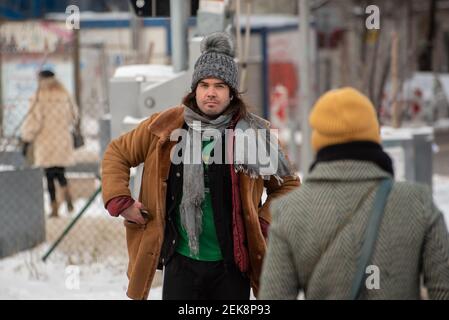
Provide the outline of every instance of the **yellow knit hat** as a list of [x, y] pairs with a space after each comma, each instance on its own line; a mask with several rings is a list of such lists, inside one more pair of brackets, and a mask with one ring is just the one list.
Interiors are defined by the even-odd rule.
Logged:
[[310, 124], [313, 130], [312, 135], [312, 145], [315, 151], [330, 145], [339, 144], [354, 141], [370, 141], [378, 143], [381, 141], [379, 129], [379, 125], [374, 107], [368, 98], [358, 91], [349, 87], [329, 91], [321, 96], [314, 106], [309, 118]]

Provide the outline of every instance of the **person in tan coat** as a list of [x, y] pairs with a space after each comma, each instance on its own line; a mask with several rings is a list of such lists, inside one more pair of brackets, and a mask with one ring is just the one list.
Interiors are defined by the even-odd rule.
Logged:
[[[105, 152], [102, 164], [102, 187], [105, 206], [111, 215], [124, 217], [129, 258], [128, 271], [129, 282], [127, 294], [131, 299], [147, 299], [157, 267], [164, 270], [162, 299], [250, 299], [250, 286], [257, 297], [262, 262], [266, 251], [266, 232], [271, 219], [269, 207], [272, 200], [298, 187], [299, 179], [292, 171], [286, 157], [278, 147], [274, 147], [267, 167], [240, 156], [247, 150], [252, 157], [259, 150], [276, 145], [277, 139], [270, 135], [260, 134], [261, 142], [256, 149], [240, 149], [237, 142], [243, 129], [268, 129], [268, 123], [248, 111], [237, 90], [237, 67], [232, 56], [232, 43], [226, 34], [218, 33], [207, 36], [202, 42], [202, 54], [196, 62], [191, 87], [192, 91], [183, 99], [183, 104], [153, 115], [133, 130], [112, 141]], [[141, 188], [138, 200], [132, 199], [129, 188], [130, 168], [144, 163]], [[267, 200], [262, 204], [262, 195], [265, 186], [267, 190]], [[200, 138], [195, 150], [195, 135]], [[189, 154], [200, 159], [191, 161]], [[175, 132], [182, 132], [184, 136], [177, 136]], [[209, 139], [211, 132], [214, 139]]]
[[71, 129], [77, 121], [78, 117], [77, 107], [72, 100], [69, 93], [64, 87], [55, 77], [54, 73], [49, 70], [42, 70], [38, 76], [38, 88], [36, 93], [31, 99], [29, 110], [21, 127], [21, 140], [26, 143], [33, 143], [34, 163], [35, 166], [44, 168], [47, 180], [48, 191], [51, 199], [51, 212], [50, 217], [58, 217], [58, 205], [56, 197], [55, 180], [57, 179], [62, 189], [67, 204], [67, 208], [69, 212], [73, 211], [72, 199], [67, 180], [65, 176], [65, 167], [75, 164], [73, 154], [74, 150]]

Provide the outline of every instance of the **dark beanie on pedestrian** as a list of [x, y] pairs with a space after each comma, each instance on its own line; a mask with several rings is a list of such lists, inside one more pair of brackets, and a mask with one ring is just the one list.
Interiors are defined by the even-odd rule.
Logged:
[[230, 88], [237, 92], [238, 92], [238, 70], [236, 62], [234, 60], [234, 47], [232, 39], [227, 33], [221, 32], [217, 32], [208, 35], [201, 41], [201, 54], [195, 63], [191, 87], [192, 91], [195, 89], [199, 81], [206, 78], [217, 78], [224, 81]]
[[50, 78], [55, 76], [55, 75], [52, 71], [48, 70], [43, 70], [39, 72], [38, 76], [41, 78]]

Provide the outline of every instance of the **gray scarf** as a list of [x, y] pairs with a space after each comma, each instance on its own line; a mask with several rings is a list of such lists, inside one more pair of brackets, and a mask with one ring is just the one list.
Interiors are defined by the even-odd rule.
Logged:
[[[202, 214], [201, 205], [205, 198], [204, 181], [204, 172], [202, 160], [202, 144], [192, 141], [202, 141], [201, 136], [214, 136], [214, 143], [221, 143], [221, 135], [230, 123], [233, 115], [222, 115], [215, 119], [209, 119], [185, 107], [184, 118], [188, 128], [187, 140], [181, 142], [184, 146], [183, 181], [182, 199], [179, 207], [182, 227], [186, 230], [189, 240], [189, 247], [193, 255], [197, 256], [199, 252], [199, 237], [202, 231]], [[267, 121], [253, 114], [249, 114], [245, 119], [241, 119], [237, 122], [234, 133], [235, 137], [233, 162], [236, 172], [243, 172], [253, 178], [261, 177], [267, 180], [273, 175], [281, 184], [283, 176], [293, 176], [293, 171], [277, 143], [278, 139], [270, 134]], [[211, 129], [216, 129], [220, 134], [219, 138], [209, 133]], [[251, 136], [253, 143], [241, 143], [245, 138]], [[264, 161], [260, 161], [257, 152]], [[267, 129], [266, 131], [260, 131], [256, 129]], [[196, 125], [201, 123], [201, 129]], [[215, 151], [220, 151], [221, 145]], [[221, 160], [220, 152], [217, 158]], [[251, 133], [246, 135], [242, 132]]]

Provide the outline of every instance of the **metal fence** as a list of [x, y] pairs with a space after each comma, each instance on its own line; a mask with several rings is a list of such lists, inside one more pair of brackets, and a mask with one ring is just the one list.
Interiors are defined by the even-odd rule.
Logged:
[[[123, 218], [111, 218], [103, 206], [100, 189], [100, 164], [103, 153], [110, 139], [110, 127], [108, 98], [108, 81], [117, 66], [117, 56], [122, 63], [131, 60], [135, 52], [108, 49], [102, 39], [78, 43], [79, 38], [67, 30], [64, 23], [49, 23], [40, 21], [2, 22], [0, 29], [0, 284], [0, 299], [47, 298], [75, 298], [80, 296], [80, 292], [65, 291], [70, 287], [64, 282], [69, 278], [66, 272], [74, 265], [83, 272], [82, 282], [106, 288], [110, 280], [116, 284], [114, 291], [125, 294], [126, 271], [128, 259]], [[23, 145], [20, 141], [21, 123], [30, 111], [30, 97], [37, 87], [36, 72], [46, 68], [54, 70], [57, 77], [71, 93], [73, 98], [80, 100], [81, 130], [86, 143], [69, 157], [74, 162], [64, 167], [74, 209], [69, 213], [64, 190], [56, 178], [55, 182], [58, 217], [51, 217], [52, 207], [44, 165], [30, 164], [22, 153]], [[62, 135], [55, 134], [43, 152], [51, 155], [64, 144]], [[60, 126], [67, 114], [60, 113], [47, 126]], [[50, 117], [55, 105], [42, 114], [45, 119]], [[110, 292], [100, 291], [97, 298], [106, 298]], [[42, 280], [39, 287], [26, 280]], [[91, 289], [86, 289], [82, 297], [89, 298]], [[32, 146], [30, 154], [36, 153], [36, 146]], [[38, 133], [33, 138], [40, 138]], [[23, 281], [22, 285], [16, 283]]]
[[[70, 213], [65, 193], [58, 179], [54, 179], [58, 217], [51, 216], [52, 210], [45, 167], [34, 163], [30, 164], [22, 153], [23, 145], [20, 141], [20, 124], [29, 110], [28, 101], [18, 99], [13, 101], [7, 101], [2, 105], [4, 117], [0, 144], [0, 259], [42, 244], [40, 254], [48, 260], [57, 259], [64, 259], [67, 264], [88, 264], [100, 262], [108, 264], [126, 266], [127, 256], [123, 220], [110, 217], [105, 209], [101, 198], [99, 173], [102, 154], [109, 139], [107, 122], [102, 119], [104, 113], [94, 100], [84, 102], [81, 114], [81, 129], [85, 142], [84, 146], [74, 150], [71, 156], [73, 163], [65, 167], [65, 175], [74, 210]], [[37, 157], [36, 153], [44, 151], [45, 155], [50, 157], [60, 148], [64, 148], [67, 135], [61, 134], [50, 136], [51, 142], [44, 145], [39, 152], [36, 145], [32, 149], [35, 162]], [[58, 121], [65, 121], [56, 117], [51, 121], [45, 119], [50, 118], [53, 108], [58, 108], [58, 102], [48, 107], [38, 122], [43, 126], [58, 126]], [[34, 144], [39, 144], [42, 129], [35, 135]], [[14, 127], [19, 128], [15, 133]]]

